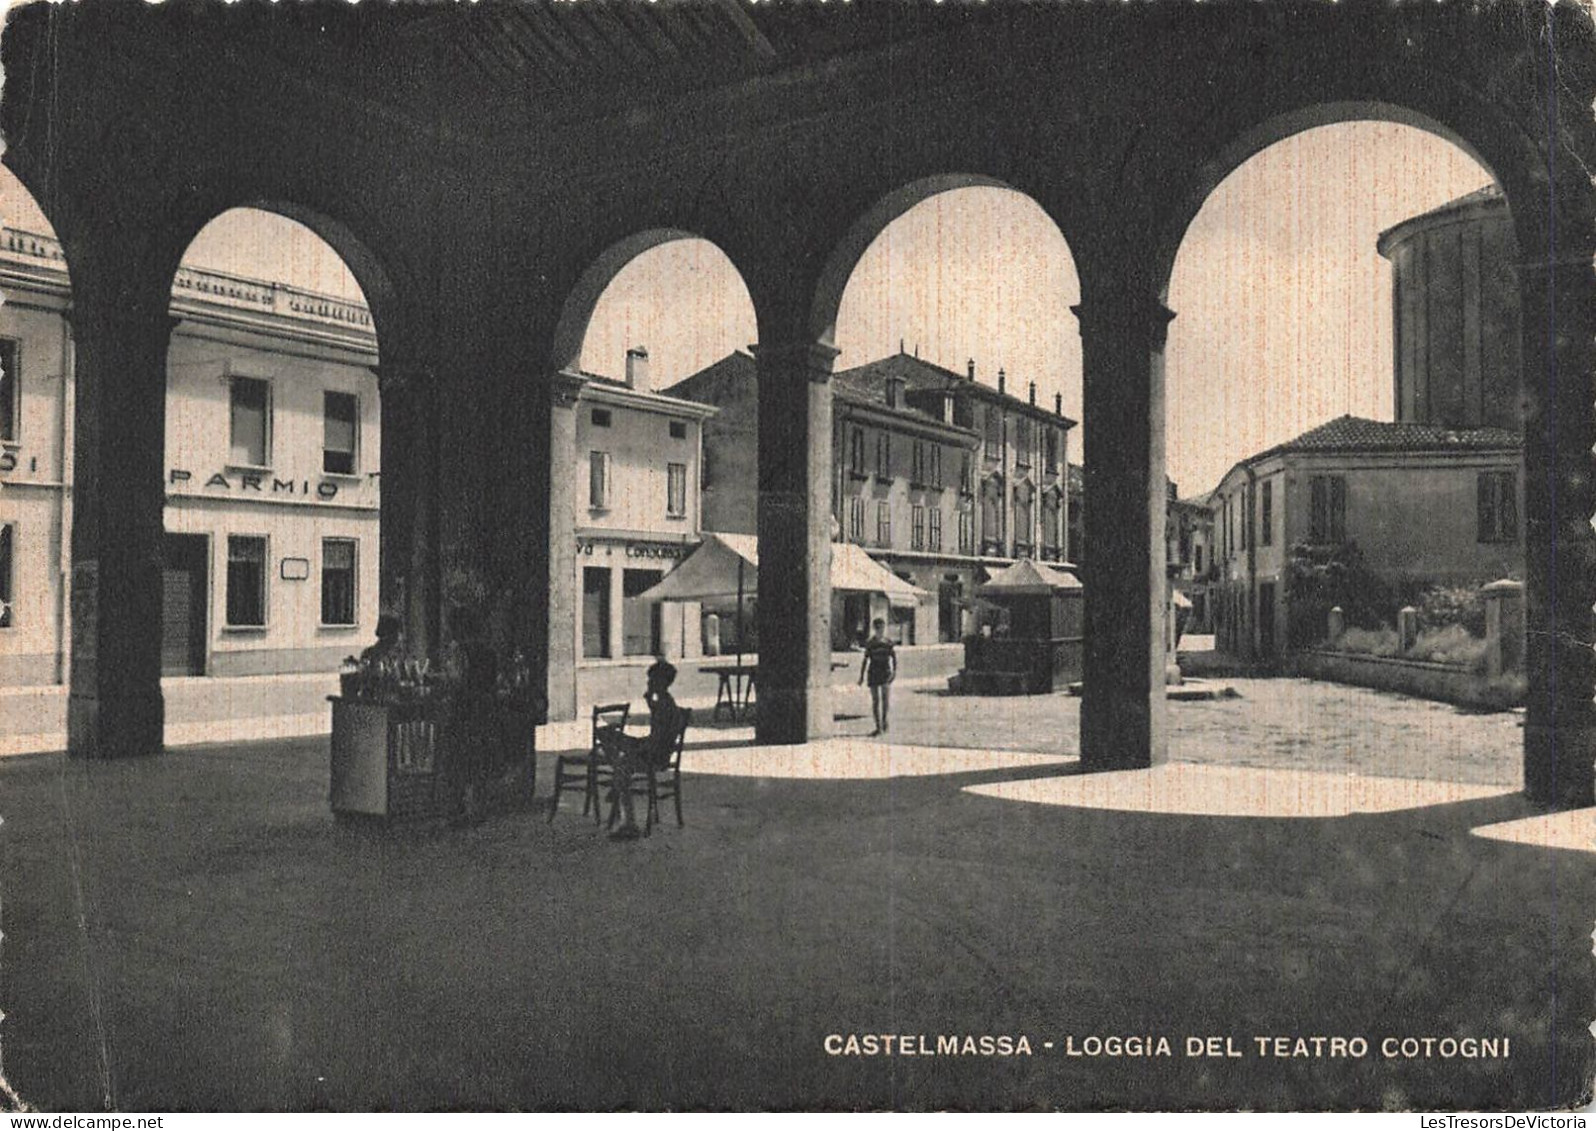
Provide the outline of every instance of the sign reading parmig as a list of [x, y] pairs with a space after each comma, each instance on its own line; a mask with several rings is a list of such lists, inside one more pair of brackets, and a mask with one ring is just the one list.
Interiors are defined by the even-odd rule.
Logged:
[[[231, 477], [217, 471], [202, 483], [203, 488], [216, 488], [242, 493], [313, 498], [323, 501], [332, 501], [338, 496], [340, 484], [332, 480], [285, 479], [254, 473], [238, 472]], [[169, 473], [168, 486], [193, 483], [194, 478], [190, 471], [183, 469], [172, 469]]]

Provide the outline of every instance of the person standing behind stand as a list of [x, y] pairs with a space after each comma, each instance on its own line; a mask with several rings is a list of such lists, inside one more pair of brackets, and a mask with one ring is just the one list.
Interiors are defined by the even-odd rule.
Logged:
[[876, 729], [871, 732], [872, 737], [887, 733], [889, 720], [890, 686], [896, 676], [896, 658], [894, 644], [885, 637], [886, 620], [877, 617], [873, 622], [874, 633], [865, 643], [859, 680], [861, 684], [868, 681], [872, 702], [872, 715]]
[[404, 654], [403, 624], [398, 616], [391, 614], [381, 614], [375, 628], [376, 642], [361, 653], [359, 659], [360, 664], [376, 665], [385, 661], [401, 659]]

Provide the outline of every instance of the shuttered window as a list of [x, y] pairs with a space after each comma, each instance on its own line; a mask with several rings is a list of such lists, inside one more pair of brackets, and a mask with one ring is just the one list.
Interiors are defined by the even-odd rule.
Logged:
[[1511, 472], [1481, 472], [1477, 479], [1478, 519], [1478, 542], [1512, 542], [1518, 538], [1516, 498], [1516, 475]]
[[266, 622], [266, 540], [263, 536], [228, 536], [228, 556], [226, 586], [226, 624], [235, 627], [263, 627]]
[[1310, 476], [1310, 541], [1316, 544], [1338, 544], [1345, 541], [1346, 482], [1342, 475]]
[[333, 626], [351, 626], [356, 624], [356, 541], [349, 539], [324, 539], [322, 544], [321, 605], [321, 624]]

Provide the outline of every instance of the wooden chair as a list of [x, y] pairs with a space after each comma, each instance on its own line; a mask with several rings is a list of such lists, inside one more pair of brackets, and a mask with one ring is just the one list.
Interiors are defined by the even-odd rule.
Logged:
[[589, 749], [583, 754], [561, 754], [556, 762], [553, 797], [550, 805], [548, 821], [552, 821], [557, 812], [561, 793], [568, 786], [581, 782], [584, 796], [582, 815], [586, 816], [591, 811], [596, 825], [601, 820], [600, 785], [599, 780], [601, 769], [607, 770], [608, 762], [600, 747], [601, 736], [608, 730], [624, 730], [630, 707], [629, 703], [594, 705], [592, 712], [592, 724]]
[[[648, 767], [646, 773], [634, 774], [629, 785], [634, 796], [647, 796], [647, 805], [644, 835], [651, 835], [652, 825], [660, 821], [660, 801], [668, 799], [673, 802], [679, 828], [684, 826], [681, 797], [680, 768], [686, 733], [692, 722], [693, 713], [691, 708], [682, 708], [681, 713], [681, 724], [676, 736], [669, 761], [662, 767]], [[611, 784], [608, 825], [613, 827], [618, 817], [619, 797]]]

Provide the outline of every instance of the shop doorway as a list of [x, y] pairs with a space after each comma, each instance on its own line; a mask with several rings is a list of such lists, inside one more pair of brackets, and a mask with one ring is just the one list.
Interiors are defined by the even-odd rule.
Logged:
[[964, 602], [963, 585], [957, 575], [945, 575], [938, 588], [938, 620], [939, 640], [944, 643], [957, 643], [962, 637], [960, 620]]
[[654, 587], [664, 578], [664, 571], [626, 569], [623, 574], [623, 592], [622, 625], [624, 655], [656, 655], [660, 653], [661, 629], [661, 603], [638, 600], [639, 595]]
[[1258, 608], [1259, 654], [1266, 658], [1273, 658], [1277, 655], [1276, 636], [1276, 585], [1272, 582], [1265, 582], [1258, 585]]
[[610, 570], [606, 568], [584, 567], [583, 572], [582, 624], [583, 659], [607, 658], [611, 655], [609, 634], [610, 624]]
[[207, 567], [210, 541], [203, 535], [167, 534], [164, 539], [161, 662], [162, 676], [199, 676], [204, 674], [207, 636]]

